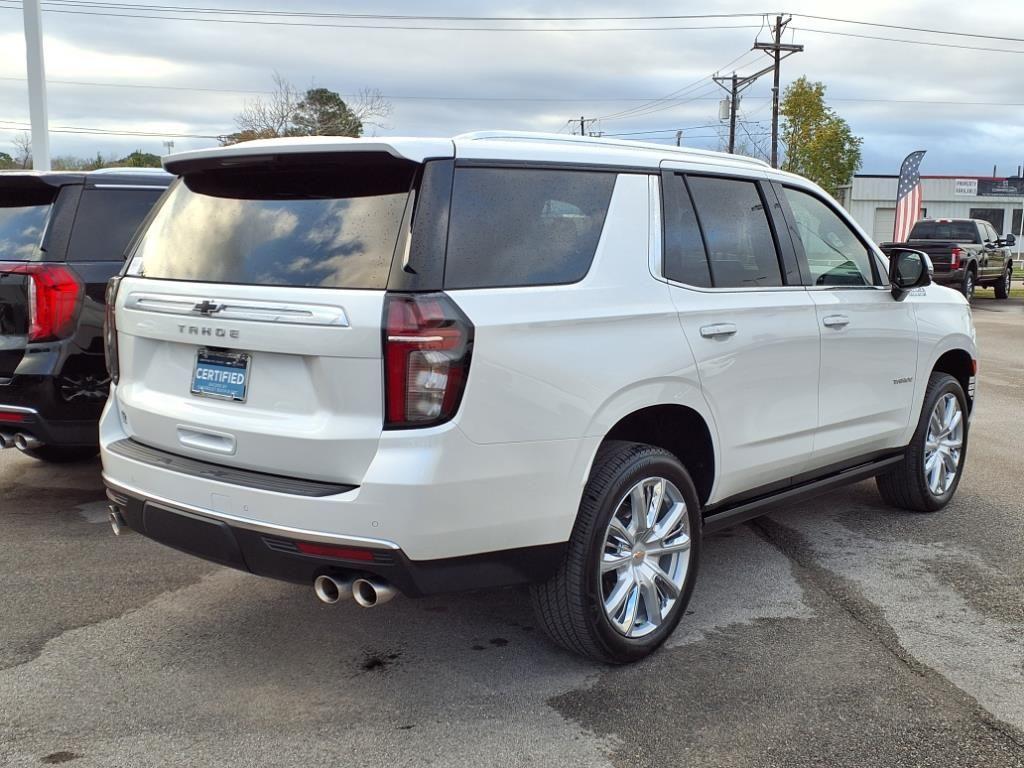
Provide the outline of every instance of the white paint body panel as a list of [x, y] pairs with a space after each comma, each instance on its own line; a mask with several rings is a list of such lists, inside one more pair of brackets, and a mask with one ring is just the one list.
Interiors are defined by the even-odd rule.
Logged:
[[[381, 320], [384, 292], [181, 283], [125, 277], [116, 304], [122, 379], [112, 392], [100, 424], [104, 473], [114, 483], [197, 510], [304, 533], [313, 540], [365, 538], [391, 543], [418, 561], [566, 541], [569, 536], [593, 458], [603, 438], [620, 419], [644, 407], [673, 404], [689, 407], [708, 424], [716, 457], [710, 503], [869, 451], [905, 445], [916, 422], [929, 372], [942, 352], [963, 348], [975, 356], [970, 309], [959, 295], [934, 285], [898, 303], [885, 291], [823, 291], [795, 287], [761, 290], [699, 290], [671, 284], [660, 277], [661, 220], [657, 176], [660, 166], [778, 180], [818, 191], [806, 181], [741, 158], [623, 142], [488, 133], [436, 139], [284, 140], [189, 153], [189, 157], [370, 149], [413, 160], [455, 154], [458, 158], [539, 163], [588, 163], [633, 169], [619, 174], [603, 232], [589, 273], [574, 285], [449, 291], [475, 327], [473, 358], [462, 406], [452, 422], [429, 429], [382, 431]], [[190, 477], [122, 457], [106, 447], [125, 436], [185, 456], [268, 473], [354, 484], [352, 492], [324, 498], [297, 497]], [[181, 324], [240, 332], [227, 346], [253, 353], [251, 389], [245, 405], [194, 397], [188, 391], [197, 342]], [[219, 302], [321, 307], [319, 325], [188, 317], [152, 310], [154, 296], [205, 297]], [[728, 338], [705, 338], [702, 326], [735, 323], [738, 332]], [[841, 311], [851, 320], [841, 332], [822, 327], [823, 318]], [[895, 386], [890, 380], [912, 375], [914, 383]]]

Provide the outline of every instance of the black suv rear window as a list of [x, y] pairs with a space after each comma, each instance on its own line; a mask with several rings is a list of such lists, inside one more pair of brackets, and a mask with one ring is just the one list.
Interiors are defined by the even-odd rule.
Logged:
[[909, 236], [908, 240], [940, 240], [964, 243], [975, 243], [979, 242], [978, 238], [977, 227], [973, 222], [967, 221], [958, 222], [954, 221], [943, 222], [937, 221], [921, 221], [914, 225]]
[[413, 163], [353, 158], [313, 163], [294, 161], [206, 171], [186, 175], [166, 198], [135, 249], [129, 273], [151, 278], [241, 284], [385, 289], [415, 168]]
[[452, 289], [520, 286], [571, 283], [581, 280], [589, 270], [604, 224], [616, 178], [615, 173], [548, 169], [458, 168], [455, 175], [445, 273], [445, 287]]
[[163, 186], [150, 189], [84, 189], [77, 212], [67, 258], [72, 261], [103, 261], [120, 260], [134, 233], [153, 205], [164, 191]]
[[0, 261], [26, 261], [31, 259], [40, 243], [57, 189], [48, 188], [37, 190], [0, 190]]

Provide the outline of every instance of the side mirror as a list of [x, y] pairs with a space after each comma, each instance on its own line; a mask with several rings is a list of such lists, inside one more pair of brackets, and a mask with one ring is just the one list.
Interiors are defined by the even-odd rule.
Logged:
[[892, 295], [897, 300], [902, 300], [909, 291], [915, 288], [927, 286], [932, 283], [933, 266], [929, 257], [921, 251], [903, 248], [894, 248], [889, 251], [890, 263], [889, 276], [892, 289]]
[[1010, 233], [1005, 235], [1005, 242], [1006, 246], [1014, 246], [1016, 242], [1016, 238], [1014, 234]]

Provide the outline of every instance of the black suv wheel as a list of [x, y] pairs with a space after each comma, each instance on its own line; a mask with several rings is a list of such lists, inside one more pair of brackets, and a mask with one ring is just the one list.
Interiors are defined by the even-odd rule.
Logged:
[[626, 663], [640, 659], [658, 648], [676, 627], [690, 599], [696, 575], [700, 549], [700, 504], [689, 474], [673, 454], [646, 444], [609, 441], [599, 451], [587, 483], [565, 559], [555, 577], [533, 588], [532, 595], [539, 622], [554, 641], [579, 654], [608, 663]]

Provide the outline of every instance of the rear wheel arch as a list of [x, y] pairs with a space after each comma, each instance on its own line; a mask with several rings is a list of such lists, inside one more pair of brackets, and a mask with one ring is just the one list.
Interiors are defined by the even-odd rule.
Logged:
[[664, 449], [676, 456], [690, 474], [702, 506], [707, 504], [714, 485], [716, 469], [715, 447], [710, 427], [706, 419], [696, 410], [687, 406], [675, 404], [660, 404], [638, 409], [620, 418], [606, 433], [602, 445], [610, 441], [619, 441], [648, 444]]

